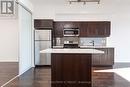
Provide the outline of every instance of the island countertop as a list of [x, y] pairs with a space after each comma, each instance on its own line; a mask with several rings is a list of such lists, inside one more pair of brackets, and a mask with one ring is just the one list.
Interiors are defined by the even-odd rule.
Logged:
[[41, 50], [40, 53], [71, 53], [84, 54], [103, 54], [105, 52], [100, 50], [94, 49], [81, 49], [78, 48], [76, 49], [77, 48], [73, 49], [66, 48], [68, 49], [49, 49]]

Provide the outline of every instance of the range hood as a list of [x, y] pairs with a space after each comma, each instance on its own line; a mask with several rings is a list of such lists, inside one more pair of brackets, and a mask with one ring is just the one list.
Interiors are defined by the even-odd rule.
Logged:
[[97, 2], [99, 5], [100, 1], [101, 0], [69, 0], [70, 4], [73, 2], [84, 2], [82, 3], [86, 4], [86, 2]]

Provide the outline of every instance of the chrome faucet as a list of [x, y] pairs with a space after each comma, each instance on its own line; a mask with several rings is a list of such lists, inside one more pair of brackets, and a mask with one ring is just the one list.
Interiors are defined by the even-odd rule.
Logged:
[[93, 45], [94, 47], [95, 43], [93, 39], [91, 42], [88, 43], [92, 43], [92, 47]]

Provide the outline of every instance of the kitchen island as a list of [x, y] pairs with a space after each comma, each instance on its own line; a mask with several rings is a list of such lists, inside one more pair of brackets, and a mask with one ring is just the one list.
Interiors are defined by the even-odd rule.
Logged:
[[99, 50], [93, 49], [48, 49], [40, 51], [42, 53], [51, 53], [51, 74], [52, 87], [91, 87], [92, 83], [91, 77], [92, 78], [91, 74], [92, 60], [92, 54], [97, 54], [104, 53], [104, 52]]

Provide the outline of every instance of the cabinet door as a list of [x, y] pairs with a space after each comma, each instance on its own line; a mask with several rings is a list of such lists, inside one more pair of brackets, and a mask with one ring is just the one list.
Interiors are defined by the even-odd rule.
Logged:
[[35, 19], [34, 22], [34, 28], [37, 29], [52, 29], [53, 27], [53, 20], [51, 19]]
[[108, 37], [110, 36], [111, 32], [111, 23], [109, 22], [105, 22], [105, 27], [106, 25], [105, 30], [105, 36]]
[[108, 65], [113, 65], [114, 63], [114, 48], [108, 48], [108, 61], [107, 59]]
[[100, 55], [96, 54], [93, 54], [92, 57], [92, 65], [95, 66], [100, 65]]
[[88, 22], [87, 31], [87, 37], [106, 37], [110, 35], [110, 22]]
[[105, 56], [101, 56], [101, 62], [100, 60], [101, 63], [99, 64], [109, 66], [114, 64], [114, 48], [100, 48], [102, 49], [98, 49], [104, 51], [105, 53], [106, 54], [102, 54]]
[[91, 54], [70, 54], [64, 53], [66, 54], [52, 54], [52, 68], [51, 70], [52, 74], [51, 72], [52, 77], [51, 81], [53, 82], [52, 85], [52, 87], [91, 87], [91, 80], [92, 82], [91, 73]]
[[108, 48], [98, 48], [98, 50], [100, 50], [104, 51], [104, 54], [100, 54], [100, 65], [109, 65], [110, 63], [111, 62], [107, 60], [109, 60], [108, 57]]
[[108, 50], [105, 48], [95, 48], [98, 50], [104, 51], [104, 54], [94, 54], [92, 58], [92, 62], [95, 67], [97, 64], [97, 66], [106, 65], [108, 63], [107, 60]]
[[54, 34], [54, 37], [63, 37], [63, 33], [64, 23], [60, 22], [54, 22], [54, 32], [53, 30]]
[[104, 26], [102, 22], [89, 22], [87, 28], [87, 35], [90, 37], [95, 37], [96, 35], [96, 37], [100, 36], [104, 34]]
[[89, 22], [87, 28], [87, 36], [90, 37], [98, 36], [98, 23], [96, 22]]
[[87, 35], [87, 31], [88, 33], [87, 29], [88, 23], [86, 22], [80, 22], [80, 37], [86, 37]]
[[104, 51], [104, 54], [94, 54], [92, 58], [93, 59], [92, 62], [93, 66], [112, 66], [114, 63], [114, 48], [97, 48], [95, 49]]
[[102, 23], [98, 23], [97, 29], [98, 35], [96, 36], [101, 37], [109, 37], [110, 35], [110, 22], [100, 22]]

